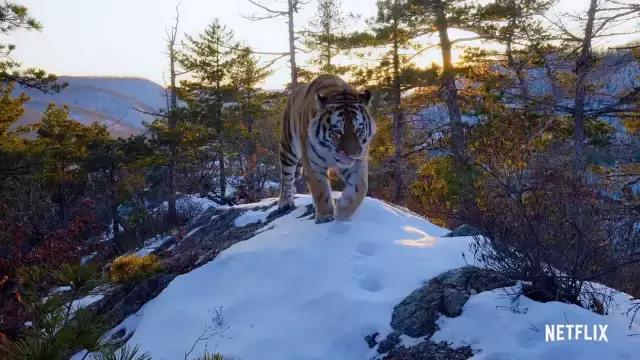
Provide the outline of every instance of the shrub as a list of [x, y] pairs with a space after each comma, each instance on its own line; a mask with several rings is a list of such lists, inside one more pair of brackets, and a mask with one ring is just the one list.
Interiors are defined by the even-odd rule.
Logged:
[[487, 177], [479, 189], [481, 212], [472, 224], [481, 229], [486, 236], [478, 238], [472, 247], [476, 258], [483, 265], [500, 271], [513, 278], [527, 281], [529, 285], [524, 288], [525, 295], [540, 301], [557, 300], [576, 304], [603, 312], [602, 305], [598, 288], [587, 286], [592, 282], [602, 282], [640, 262], [639, 240], [637, 215], [623, 203], [607, 195], [606, 188], [579, 178], [570, 171], [563, 170], [571, 167], [569, 162], [560, 167], [554, 164], [559, 159], [543, 156], [527, 164], [526, 180], [519, 183], [500, 182], [500, 176]]
[[162, 270], [162, 268], [159, 259], [156, 255], [151, 254], [146, 256], [132, 255], [125, 255], [117, 257], [112, 263], [109, 273], [110, 280], [117, 283], [133, 281], [149, 276]]
[[[72, 312], [72, 304], [82, 296], [94, 285], [98, 283], [100, 274], [92, 267], [65, 264], [54, 270], [47, 270], [43, 267], [36, 267], [32, 266], [20, 268], [17, 274], [20, 280], [20, 304], [30, 321], [31, 325], [22, 329], [14, 341], [6, 340], [0, 343], [0, 358], [6, 359], [35, 360], [45, 359], [50, 360], [67, 359], [80, 349], [86, 349], [90, 351], [101, 351], [109, 346], [101, 336], [108, 328], [101, 318], [83, 308]], [[49, 293], [47, 284], [55, 283], [65, 286], [69, 286], [72, 290], [62, 293]]]
[[464, 223], [459, 220], [467, 215], [462, 210], [467, 210], [468, 200], [473, 191], [470, 187], [475, 182], [479, 175], [477, 170], [470, 166], [458, 166], [452, 156], [440, 156], [431, 159], [420, 165], [417, 178], [411, 183], [407, 201], [408, 207], [417, 212], [426, 215], [433, 221], [441, 225], [458, 226]]
[[120, 348], [116, 350], [110, 349], [104, 350], [94, 355], [93, 359], [100, 360], [152, 360], [151, 356], [147, 353], [140, 353], [139, 346], [130, 347], [130, 346], [126, 344]]

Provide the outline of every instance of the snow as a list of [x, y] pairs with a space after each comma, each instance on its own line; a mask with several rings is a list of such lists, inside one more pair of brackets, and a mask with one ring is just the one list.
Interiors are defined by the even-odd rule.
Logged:
[[73, 313], [80, 309], [87, 307], [92, 304], [103, 299], [105, 295], [101, 294], [90, 294], [83, 297], [73, 301], [71, 306], [72, 312]]
[[277, 201], [277, 199], [271, 198], [265, 198], [256, 203], [243, 204], [235, 205], [234, 208], [245, 209], [252, 209], [257, 207], [268, 206], [274, 205]]
[[248, 210], [239, 217], [235, 219], [234, 224], [235, 226], [240, 227], [255, 223], [263, 222], [269, 214], [271, 211], [252, 210]]
[[267, 180], [264, 184], [264, 188], [268, 190], [276, 190], [280, 188], [280, 183], [275, 181]]
[[191, 206], [196, 206], [202, 211], [206, 210], [211, 207], [220, 207], [220, 205], [213, 201], [205, 197], [199, 197], [201, 196], [190, 194], [192, 195], [185, 195], [181, 197], [176, 200], [176, 206], [178, 210], [183, 209], [187, 209]]
[[461, 253], [467, 247], [472, 238], [442, 238], [448, 231], [425, 220], [377, 200], [367, 198], [351, 222], [335, 222], [317, 225], [312, 220], [296, 218], [303, 214], [311, 200], [309, 196], [300, 196], [296, 201], [298, 208], [293, 212], [272, 222], [273, 228], [235, 245], [223, 252], [213, 261], [187, 274], [177, 277], [159, 296], [148, 303], [135, 316], [137, 328], [129, 341], [159, 358], [182, 358], [206, 326], [210, 309], [222, 307], [224, 319], [229, 328], [222, 336], [215, 336], [197, 346], [193, 354], [201, 354], [204, 347], [246, 360], [267, 358], [278, 359], [364, 359], [370, 357], [371, 351], [364, 340], [364, 336], [377, 331], [381, 333], [390, 332], [389, 321], [393, 306], [424, 281], [450, 268], [464, 265]]
[[96, 252], [94, 252], [90, 254], [82, 257], [80, 261], [81, 265], [85, 265], [89, 263], [98, 253]]
[[144, 246], [135, 252], [134, 255], [142, 257], [146, 256], [153, 253], [158, 249], [165, 243], [173, 238], [172, 236], [163, 236], [159, 235], [145, 241]]
[[[227, 207], [217, 203], [210, 199], [205, 197], [201, 197], [196, 194], [189, 194], [185, 195], [180, 195], [176, 200], [176, 208], [178, 213], [182, 213], [189, 214], [193, 216], [198, 215], [211, 207], [219, 208], [222, 207]], [[156, 208], [151, 208], [155, 211], [168, 211], [168, 202], [164, 201]]]
[[[431, 338], [436, 341], [447, 341], [455, 347], [470, 345], [474, 351], [481, 351], [473, 357], [478, 360], [490, 359], [637, 359], [640, 342], [640, 338], [631, 334], [640, 334], [640, 324], [637, 320], [629, 329], [629, 319], [624, 313], [628, 306], [628, 295], [619, 293], [615, 300], [619, 306], [607, 315], [599, 315], [578, 306], [557, 302], [540, 303], [521, 296], [513, 304], [510, 297], [504, 295], [508, 292], [513, 293], [518, 288], [507, 288], [485, 292], [472, 296], [464, 306], [461, 316], [454, 318], [441, 317], [438, 322], [440, 330]], [[609, 342], [601, 342], [580, 340], [545, 342], [545, 328], [546, 324], [585, 324], [590, 326], [600, 324], [608, 326], [606, 334]]]
[[[224, 355], [245, 360], [258, 359], [372, 359], [377, 353], [367, 347], [364, 337], [375, 332], [383, 339], [391, 330], [389, 323], [394, 306], [429, 279], [447, 270], [465, 265], [462, 254], [467, 253], [471, 237], [443, 238], [448, 230], [434, 225], [420, 217], [378, 200], [367, 198], [351, 221], [316, 224], [307, 217], [301, 218], [311, 200], [309, 196], [299, 196], [296, 200], [297, 210], [275, 220], [253, 237], [230, 247], [212, 261], [186, 274], [176, 277], [165, 290], [113, 330], [125, 329], [131, 345], [138, 344], [156, 358], [170, 359], [185, 358], [185, 354], [211, 323], [211, 310], [222, 308], [226, 330], [197, 343], [190, 359], [196, 358], [206, 349], [214, 349]], [[439, 319], [441, 330], [434, 335], [434, 340], [450, 342], [454, 346], [471, 345], [477, 359], [544, 359], [573, 357], [583, 359], [631, 359], [631, 350], [640, 348], [640, 337], [627, 335], [640, 332], [637, 325], [628, 330], [624, 302], [630, 299], [624, 293], [615, 297], [622, 305], [604, 317], [573, 305], [558, 303], [538, 303], [522, 297], [513, 305], [503, 289], [472, 295], [460, 317]], [[609, 323], [609, 343], [564, 342], [544, 343], [544, 324], [583, 323]], [[272, 198], [257, 204], [243, 205], [248, 211], [244, 221], [260, 221], [272, 210], [260, 211], [254, 208], [272, 203]], [[402, 344], [413, 345], [422, 340], [401, 336]]]
[[[111, 224], [107, 227], [106, 231], [101, 234], [99, 238], [100, 243], [101, 242], [108, 242], [113, 240], [114, 239], [113, 226], [113, 222], [111, 222]], [[124, 228], [119, 223], [118, 228], [120, 232], [124, 231]]]
[[187, 239], [194, 234], [200, 230], [203, 226], [199, 226], [190, 231], [184, 236], [183, 240], [185, 240]]
[[50, 295], [53, 295], [63, 293], [69, 291], [71, 291], [71, 287], [69, 286], [59, 286], [54, 288], [50, 291]]

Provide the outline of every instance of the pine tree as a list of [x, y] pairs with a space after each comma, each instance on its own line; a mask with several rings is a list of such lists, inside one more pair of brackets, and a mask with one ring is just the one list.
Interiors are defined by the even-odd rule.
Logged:
[[509, 77], [514, 76], [516, 80], [515, 86], [518, 90], [518, 94], [507, 94], [511, 97], [516, 97], [522, 109], [527, 109], [531, 98], [527, 81], [527, 72], [529, 68], [543, 63], [545, 57], [550, 50], [551, 35], [545, 28], [540, 19], [554, 2], [550, 0], [529, 0], [525, 1], [511, 0], [498, 0], [476, 8], [477, 33], [484, 39], [504, 45], [504, 50], [490, 50], [477, 48], [469, 52], [465, 58], [466, 62], [471, 65], [484, 62], [483, 66], [501, 65], [510, 72]]
[[274, 121], [270, 118], [268, 94], [258, 87], [272, 72], [268, 67], [260, 66], [256, 57], [248, 47], [243, 47], [237, 51], [231, 63], [229, 74], [232, 91], [237, 106], [228, 110], [225, 115], [235, 120], [228, 121], [236, 126], [235, 132], [237, 156], [243, 181], [238, 189], [246, 200], [250, 202], [256, 201], [263, 188], [268, 175], [274, 171], [269, 171], [268, 163], [273, 163], [276, 152], [267, 151], [262, 140], [261, 130], [266, 129], [265, 124]]
[[[349, 34], [340, 40], [347, 48], [355, 49], [356, 53], [361, 57], [370, 60], [373, 53], [380, 56], [374, 67], [366, 66], [355, 69], [354, 74], [355, 83], [380, 89], [384, 97], [384, 116], [390, 113], [391, 117], [391, 139], [394, 153], [391, 161], [393, 174], [392, 179], [394, 186], [391, 197], [395, 203], [403, 203], [406, 191], [405, 163], [403, 154], [406, 149], [405, 143], [406, 131], [404, 127], [408, 117], [404, 112], [408, 110], [403, 105], [402, 92], [415, 86], [424, 85], [429, 76], [430, 70], [423, 71], [417, 68], [411, 61], [414, 55], [420, 52], [417, 45], [412, 39], [418, 36], [405, 10], [406, 2], [399, 0], [384, 0], [377, 2], [377, 15], [368, 20], [369, 30], [362, 32], [356, 32]], [[384, 52], [380, 55], [380, 48]]]
[[26, 152], [26, 139], [22, 136], [22, 131], [13, 128], [24, 112], [23, 106], [29, 99], [24, 93], [18, 97], [13, 97], [12, 94], [14, 87], [12, 83], [7, 83], [0, 86], [0, 187], [4, 189], [4, 181], [13, 176], [18, 176], [29, 172], [31, 167], [31, 159]]
[[96, 138], [105, 138], [109, 136], [105, 127], [97, 124], [86, 126], [70, 118], [68, 108], [49, 105], [43, 115], [41, 122], [35, 125], [37, 137], [34, 143], [35, 148], [42, 163], [41, 175], [43, 183], [50, 192], [52, 200], [58, 207], [58, 218], [60, 224], [64, 224], [68, 220], [72, 204], [82, 195], [87, 179], [87, 174], [81, 163], [88, 157], [88, 144]]
[[473, 7], [463, 0], [412, 0], [405, 9], [414, 17], [413, 22], [420, 27], [419, 33], [427, 34], [435, 31], [438, 35], [440, 48], [442, 56], [442, 92], [448, 111], [452, 137], [452, 151], [457, 163], [462, 164], [467, 162], [461, 109], [456, 81], [456, 70], [453, 63], [452, 48], [454, 41], [450, 40], [449, 32], [450, 28], [468, 29], [473, 26], [471, 16]]
[[[56, 83], [57, 77], [42, 70], [34, 68], [22, 69], [20, 63], [10, 58], [10, 55], [15, 48], [15, 44], [0, 43], [0, 82], [4, 83], [13, 82], [25, 87], [37, 89], [46, 92], [58, 92], [66, 86], [65, 84]], [[18, 29], [32, 30], [39, 31], [42, 27], [40, 23], [34, 18], [30, 16], [27, 7], [18, 4], [11, 1], [4, 1], [0, 3], [0, 34], [7, 35]]]
[[122, 139], [114, 139], [110, 137], [98, 137], [88, 142], [88, 155], [83, 164], [87, 172], [99, 178], [93, 180], [101, 193], [106, 193], [107, 203], [111, 220], [113, 239], [117, 243], [122, 225], [122, 221], [118, 211], [119, 205], [132, 197], [134, 192], [141, 191], [134, 180], [137, 170], [145, 167], [148, 157], [151, 156], [150, 149], [143, 135]]
[[312, 65], [316, 66], [319, 73], [332, 74], [345, 74], [349, 67], [341, 66], [337, 66], [334, 61], [334, 57], [340, 53], [341, 47], [345, 45], [340, 43], [340, 39], [344, 37], [345, 18], [341, 9], [342, 3], [338, 0], [319, 0], [314, 18], [309, 23], [310, 26], [302, 32], [303, 38], [303, 45], [315, 55], [309, 61]]
[[191, 80], [181, 81], [182, 90], [190, 108], [194, 112], [197, 122], [206, 126], [215, 131], [216, 137], [217, 159], [219, 166], [219, 188], [221, 197], [226, 196], [225, 152], [223, 106], [225, 93], [228, 93], [230, 81], [229, 72], [233, 58], [239, 46], [233, 39], [233, 32], [222, 25], [216, 20], [205, 29], [205, 31], [196, 37], [187, 36], [183, 45], [184, 49], [179, 56], [179, 62], [182, 68], [191, 75]]

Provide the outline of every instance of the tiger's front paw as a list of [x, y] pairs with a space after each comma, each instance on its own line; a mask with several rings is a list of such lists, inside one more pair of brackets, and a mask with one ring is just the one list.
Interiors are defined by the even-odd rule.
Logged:
[[278, 211], [285, 213], [291, 210], [295, 209], [295, 205], [294, 200], [291, 196], [287, 198], [280, 198], [278, 204]]
[[334, 216], [331, 214], [326, 214], [322, 215], [317, 213], [315, 215], [315, 222], [316, 224], [325, 223], [329, 222], [334, 221]]
[[351, 217], [353, 215], [353, 211], [349, 208], [345, 207], [337, 207], [335, 215], [335, 219], [339, 221], [348, 221]]
[[340, 199], [338, 200], [335, 212], [335, 216], [336, 220], [342, 221], [346, 221], [350, 219], [354, 212], [353, 199], [352, 197], [348, 196], [343, 193]]

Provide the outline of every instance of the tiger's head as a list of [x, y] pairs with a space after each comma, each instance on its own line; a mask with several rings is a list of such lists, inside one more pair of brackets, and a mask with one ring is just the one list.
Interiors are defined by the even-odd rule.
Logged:
[[319, 110], [316, 116], [317, 120], [312, 134], [318, 141], [319, 145], [323, 147], [334, 156], [336, 165], [340, 168], [350, 168], [357, 160], [367, 156], [368, 146], [375, 132], [375, 124], [367, 109], [371, 98], [371, 93], [366, 89], [363, 93], [355, 94], [346, 91], [327, 95], [317, 95], [317, 102]]

